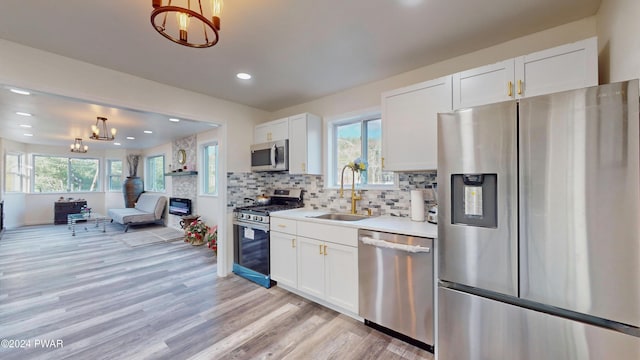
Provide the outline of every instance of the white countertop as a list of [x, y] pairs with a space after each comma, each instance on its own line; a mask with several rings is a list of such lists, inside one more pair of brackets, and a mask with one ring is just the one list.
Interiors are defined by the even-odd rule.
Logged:
[[433, 238], [437, 238], [437, 225], [426, 222], [418, 222], [412, 221], [407, 217], [395, 217], [386, 215], [380, 216], [376, 216], [356, 221], [345, 221], [321, 219], [313, 218], [313, 216], [329, 213], [329, 211], [315, 210], [303, 208], [298, 209], [279, 211], [270, 213], [270, 217], [280, 218], [338, 225], [348, 227], [401, 234], [415, 236]]

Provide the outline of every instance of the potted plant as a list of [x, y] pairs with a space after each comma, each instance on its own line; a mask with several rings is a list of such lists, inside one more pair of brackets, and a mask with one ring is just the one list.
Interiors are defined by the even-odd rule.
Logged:
[[207, 243], [209, 248], [211, 248], [215, 251], [217, 251], [217, 226], [210, 227], [205, 223], [201, 220], [197, 220], [188, 225], [185, 229], [185, 242], [188, 242], [195, 246], [203, 245], [203, 244]]

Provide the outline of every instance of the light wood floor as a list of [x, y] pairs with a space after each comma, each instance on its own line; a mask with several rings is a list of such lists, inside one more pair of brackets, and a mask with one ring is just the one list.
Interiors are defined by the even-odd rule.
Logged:
[[[49, 225], [28, 227], [5, 231], [0, 240], [0, 339], [11, 340], [0, 348], [0, 359], [204, 359], [433, 359], [432, 354], [376, 331], [350, 318], [277, 288], [265, 289], [234, 275], [224, 278], [216, 277], [216, 261], [207, 247], [195, 247], [181, 242], [153, 244], [132, 248], [109, 236], [121, 231], [119, 227], [108, 226], [106, 235], [97, 230], [79, 231], [73, 238], [66, 226]], [[19, 344], [23, 348], [7, 348]]]

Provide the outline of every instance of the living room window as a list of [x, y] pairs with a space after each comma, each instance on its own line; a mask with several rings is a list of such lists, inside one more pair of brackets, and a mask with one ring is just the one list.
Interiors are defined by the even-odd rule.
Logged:
[[94, 192], [99, 191], [99, 159], [85, 158], [75, 158], [51, 156], [39, 155], [33, 155], [33, 193], [40, 193], [79, 192]]
[[203, 176], [203, 194], [208, 195], [217, 195], [217, 177], [218, 155], [218, 146], [217, 141], [213, 143], [205, 144], [203, 147], [203, 167], [204, 171]]
[[146, 173], [145, 190], [153, 192], [165, 192], [164, 159], [164, 155], [158, 155], [156, 156], [151, 156], [146, 158]]
[[[328, 186], [335, 187], [340, 186], [340, 179], [343, 167], [357, 159], [365, 160], [368, 169], [356, 176], [356, 183], [359, 188], [370, 188], [391, 187], [397, 183], [396, 176], [392, 171], [382, 171], [382, 136], [381, 117], [379, 111], [371, 111], [363, 113], [339, 118], [329, 122], [329, 147], [329, 181]], [[347, 169], [344, 173], [344, 184], [352, 184], [352, 172]]]
[[107, 160], [107, 171], [108, 191], [113, 192], [118, 192], [122, 191], [122, 185], [123, 185], [122, 181], [123, 161], [121, 160]]
[[24, 171], [23, 158], [22, 154], [12, 153], [7, 153], [5, 157], [5, 192], [23, 192], [23, 185]]

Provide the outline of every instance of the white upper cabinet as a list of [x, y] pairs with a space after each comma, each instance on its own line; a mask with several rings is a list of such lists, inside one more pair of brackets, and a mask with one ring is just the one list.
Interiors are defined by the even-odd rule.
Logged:
[[322, 125], [320, 117], [307, 113], [289, 117], [289, 172], [292, 174], [322, 174]]
[[265, 123], [255, 126], [254, 131], [254, 139], [253, 143], [258, 144], [272, 141], [283, 140], [289, 139], [289, 118], [284, 118]]
[[517, 98], [534, 96], [569, 90], [598, 85], [598, 69], [597, 38], [593, 37], [585, 40], [515, 58], [515, 93]]
[[448, 112], [452, 110], [452, 76], [447, 76], [403, 88], [382, 93], [382, 138], [383, 166], [384, 170], [401, 171], [437, 169], [437, 112]]
[[457, 73], [453, 75], [453, 107], [456, 109], [511, 100], [513, 99], [514, 59], [509, 60]]
[[493, 64], [461, 72], [453, 75], [453, 108], [457, 109], [539, 95], [598, 85], [597, 52], [597, 38], [593, 37], [585, 40], [549, 49]]

